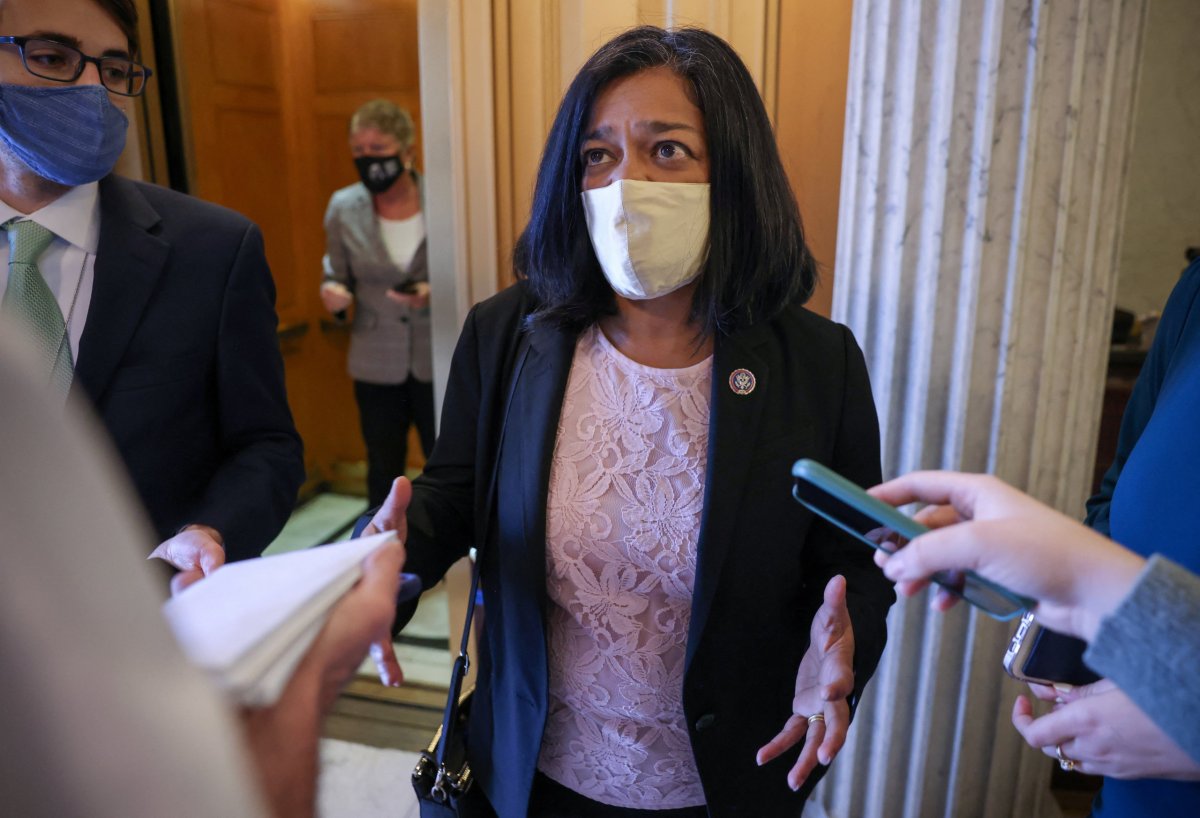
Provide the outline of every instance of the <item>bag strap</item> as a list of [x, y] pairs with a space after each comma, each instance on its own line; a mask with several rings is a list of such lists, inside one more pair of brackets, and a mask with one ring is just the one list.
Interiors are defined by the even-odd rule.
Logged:
[[485, 524], [482, 528], [482, 540], [476, 548], [476, 554], [472, 572], [472, 581], [458, 655], [453, 663], [436, 760], [439, 770], [445, 770], [446, 758], [457, 723], [462, 685], [470, 664], [468, 649], [472, 623], [480, 584], [480, 568], [483, 556], [483, 548], [490, 531], [496, 493], [501, 452], [512, 398], [519, 375], [527, 356], [529, 345], [527, 334], [521, 330], [510, 370], [493, 466], [486, 498]]

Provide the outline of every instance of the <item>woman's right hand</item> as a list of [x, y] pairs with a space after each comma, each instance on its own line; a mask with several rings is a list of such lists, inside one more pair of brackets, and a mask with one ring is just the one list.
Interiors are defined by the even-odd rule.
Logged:
[[[362, 531], [362, 536], [368, 536], [386, 531], [393, 531], [403, 544], [407, 539], [406, 511], [412, 497], [412, 486], [407, 477], [398, 477], [394, 481], [387, 497], [368, 525]], [[396, 657], [390, 633], [370, 644], [370, 654], [376, 666], [383, 684], [392, 687], [399, 686], [403, 681], [404, 675]]]
[[363, 537], [387, 531], [394, 531], [402, 542], [407, 541], [407, 527], [406, 512], [412, 498], [412, 483], [406, 476], [396, 477], [386, 498], [362, 533]]
[[346, 309], [353, 303], [354, 297], [350, 290], [340, 283], [333, 281], [328, 281], [321, 284], [320, 295], [324, 306], [330, 313], [336, 313]]

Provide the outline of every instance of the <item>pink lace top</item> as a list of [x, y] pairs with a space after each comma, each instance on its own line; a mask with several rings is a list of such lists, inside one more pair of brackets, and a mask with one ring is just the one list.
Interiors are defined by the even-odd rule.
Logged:
[[551, 469], [547, 513], [547, 586], [549, 601], [549, 713], [538, 765], [544, 774], [593, 800], [616, 806], [667, 809], [703, 805], [704, 800], [682, 708], [682, 682], [705, 479], [712, 358], [683, 369], [657, 369], [637, 364], [618, 352], [595, 326], [578, 340], [564, 400]]

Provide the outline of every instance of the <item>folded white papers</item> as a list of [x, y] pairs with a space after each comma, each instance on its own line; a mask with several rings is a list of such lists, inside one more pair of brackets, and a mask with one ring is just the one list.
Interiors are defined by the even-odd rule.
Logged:
[[240, 703], [254, 708], [275, 704], [295, 669], [322, 628], [332, 608], [361, 577], [363, 558], [393, 539], [394, 533], [387, 532], [370, 537], [229, 564], [167, 601], [163, 612], [188, 660], [208, 673], [217, 685]]

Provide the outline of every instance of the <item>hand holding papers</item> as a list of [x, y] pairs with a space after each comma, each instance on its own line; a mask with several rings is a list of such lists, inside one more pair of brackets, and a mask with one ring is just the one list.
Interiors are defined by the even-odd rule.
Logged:
[[289, 678], [325, 623], [332, 607], [361, 577], [363, 559], [395, 538], [393, 532], [326, 546], [229, 564], [172, 598], [164, 606], [165, 616], [185, 654], [192, 663], [207, 672], [217, 685], [244, 706], [266, 707], [277, 701]]

